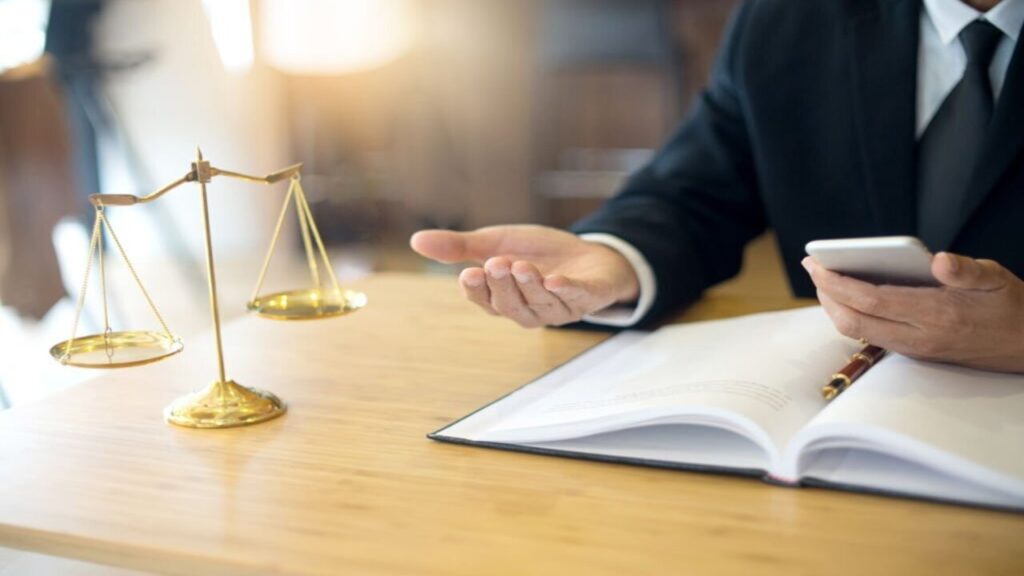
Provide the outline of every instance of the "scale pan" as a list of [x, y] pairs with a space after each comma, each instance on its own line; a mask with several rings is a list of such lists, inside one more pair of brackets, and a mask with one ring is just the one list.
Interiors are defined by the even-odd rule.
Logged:
[[279, 320], [299, 320], [318, 319], [346, 315], [363, 307], [367, 301], [366, 294], [349, 290], [335, 291], [326, 291], [305, 289], [274, 293], [259, 297], [248, 303], [248, 309], [262, 317]]
[[166, 333], [146, 331], [125, 331], [123, 332], [112, 332], [106, 337], [102, 334], [88, 335], [59, 343], [51, 348], [50, 353], [52, 357], [63, 364], [88, 368], [116, 368], [143, 365], [157, 361], [180, 352], [184, 348], [181, 340], [169, 337]]

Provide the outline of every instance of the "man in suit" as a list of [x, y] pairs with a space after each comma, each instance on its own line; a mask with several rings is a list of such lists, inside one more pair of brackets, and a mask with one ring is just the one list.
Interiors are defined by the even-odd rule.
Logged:
[[[686, 122], [651, 163], [600, 211], [577, 224], [571, 233], [538, 226], [500, 226], [463, 233], [427, 230], [414, 235], [411, 246], [423, 255], [446, 262], [473, 260], [484, 265], [464, 270], [459, 279], [467, 298], [492, 313], [504, 315], [527, 327], [585, 321], [616, 326], [640, 325], [699, 297], [703, 290], [738, 273], [745, 244], [769, 227], [775, 230], [794, 294], [818, 297], [840, 332], [908, 355], [995, 370], [1024, 372], [1024, 126], [1024, 52], [1019, 41], [1024, 23], [1024, 0], [746, 0], [735, 14], [708, 87]], [[885, 235], [918, 235], [934, 253], [933, 272], [942, 288], [875, 286], [825, 270], [803, 256], [804, 243], [815, 239]]]

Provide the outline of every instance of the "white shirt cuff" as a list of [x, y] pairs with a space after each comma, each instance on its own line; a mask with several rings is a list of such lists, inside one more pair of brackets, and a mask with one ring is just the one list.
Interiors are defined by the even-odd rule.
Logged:
[[644, 256], [631, 244], [613, 235], [602, 233], [590, 233], [579, 235], [583, 240], [608, 246], [623, 255], [632, 266], [639, 282], [639, 297], [636, 305], [616, 305], [583, 317], [583, 321], [598, 325], [617, 327], [629, 327], [635, 325], [651, 308], [655, 300], [657, 287], [655, 278], [652, 268]]

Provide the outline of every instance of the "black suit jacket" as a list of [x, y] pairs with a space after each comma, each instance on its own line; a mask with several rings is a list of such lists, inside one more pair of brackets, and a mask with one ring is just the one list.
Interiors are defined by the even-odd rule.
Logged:
[[[709, 84], [688, 119], [647, 167], [635, 175], [619, 195], [573, 228], [576, 233], [607, 232], [628, 241], [644, 254], [654, 269], [659, 292], [646, 322], [698, 297], [703, 290], [738, 273], [745, 244], [769, 227], [774, 228], [794, 295], [814, 296], [813, 285], [799, 264], [807, 241], [828, 238], [916, 234], [916, 95], [920, 0], [747, 0], [735, 14]], [[949, 215], [959, 226], [956, 236], [929, 248], [996, 260], [1024, 278], [1024, 39], [1017, 44], [969, 197], [963, 206], [950, 206]]]

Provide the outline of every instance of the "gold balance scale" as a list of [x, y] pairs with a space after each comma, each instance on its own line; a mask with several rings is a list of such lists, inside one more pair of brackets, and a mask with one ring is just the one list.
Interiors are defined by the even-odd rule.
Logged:
[[[166, 421], [176, 425], [195, 428], [222, 428], [249, 425], [273, 419], [286, 411], [286, 404], [272, 393], [245, 387], [226, 377], [224, 363], [216, 279], [210, 229], [206, 185], [216, 176], [225, 176], [269, 185], [287, 179], [290, 183], [248, 310], [264, 318], [287, 321], [328, 318], [348, 314], [364, 306], [367, 298], [363, 293], [340, 289], [300, 182], [300, 163], [265, 176], [254, 176], [212, 167], [199, 149], [189, 172], [177, 180], [146, 196], [122, 194], [94, 194], [89, 198], [96, 211], [85, 274], [78, 300], [70, 339], [52, 346], [50, 354], [62, 364], [88, 368], [119, 368], [143, 365], [161, 360], [183, 351], [183, 342], [172, 333], [147, 292], [105, 214], [107, 206], [130, 206], [154, 201], [178, 186], [193, 182], [199, 185], [203, 221], [210, 304], [213, 320], [219, 379], [204, 388], [177, 399], [165, 409]], [[160, 325], [163, 331], [112, 331], [108, 318], [103, 242], [104, 227], [109, 234], [139, 289]], [[312, 278], [313, 288], [259, 295], [287, 213], [294, 201], [308, 264]], [[98, 334], [76, 337], [94, 259], [98, 262], [103, 304], [104, 331]], [[325, 290], [322, 285], [317, 252], [331, 285]]]

